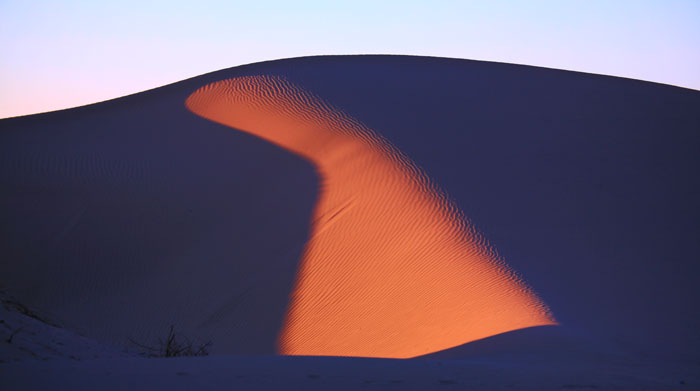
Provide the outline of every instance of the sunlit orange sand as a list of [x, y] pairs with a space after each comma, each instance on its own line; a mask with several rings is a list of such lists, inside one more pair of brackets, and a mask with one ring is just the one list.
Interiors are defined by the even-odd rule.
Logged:
[[282, 78], [273, 76], [253, 76], [220, 81], [200, 88], [187, 99], [186, 104], [191, 111], [205, 118], [258, 136], [309, 159], [318, 169], [322, 186], [314, 214], [312, 227], [279, 341], [279, 353], [295, 355], [331, 355], [406, 358], [441, 350], [504, 332], [532, 326], [554, 324], [555, 320], [547, 307], [508, 267], [484, 238], [480, 236], [455, 207], [430, 181], [424, 172], [382, 137], [321, 99]]

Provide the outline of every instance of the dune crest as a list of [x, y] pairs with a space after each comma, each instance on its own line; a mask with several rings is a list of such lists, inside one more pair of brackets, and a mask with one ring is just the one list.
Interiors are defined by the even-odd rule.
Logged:
[[319, 355], [406, 358], [427, 354], [516, 329], [556, 323], [549, 309], [507, 265], [453, 204], [412, 161], [375, 132], [318, 97], [278, 76], [249, 76], [215, 82], [198, 89], [186, 101], [187, 108], [199, 116], [258, 136], [308, 159], [317, 167], [321, 182], [319, 198], [314, 212], [310, 237], [303, 255], [279, 343], [279, 353], [293, 355]]

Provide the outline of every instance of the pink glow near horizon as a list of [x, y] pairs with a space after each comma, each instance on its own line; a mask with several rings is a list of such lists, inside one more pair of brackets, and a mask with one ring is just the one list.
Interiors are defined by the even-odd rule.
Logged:
[[0, 118], [22, 115], [83, 105], [149, 89], [211, 71], [257, 61], [316, 54], [403, 54], [451, 57], [525, 64], [628, 77], [700, 89], [700, 3], [692, 1], [512, 1], [502, 5], [495, 2], [442, 2], [437, 5], [414, 1], [376, 3], [365, 1], [334, 3], [311, 1], [290, 3], [279, 1], [253, 2], [205, 1], [194, 3], [157, 1], [147, 2], [124, 1], [116, 3], [79, 1], [58, 2], [40, 1], [30, 3], [11, 0], [0, 2]]

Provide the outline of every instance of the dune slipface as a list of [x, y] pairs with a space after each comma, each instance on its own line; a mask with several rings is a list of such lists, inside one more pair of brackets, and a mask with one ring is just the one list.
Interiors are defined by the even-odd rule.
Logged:
[[199, 89], [187, 99], [186, 106], [194, 113], [208, 119], [258, 136], [304, 157], [314, 163], [321, 178], [321, 190], [313, 217], [311, 235], [306, 247], [279, 342], [280, 353], [294, 355], [332, 355], [407, 358], [441, 350], [515, 329], [556, 323], [548, 308], [515, 274], [445, 195], [433, 185], [424, 172], [382, 137], [321, 99], [280, 77], [272, 76], [248, 76], [216, 82]]

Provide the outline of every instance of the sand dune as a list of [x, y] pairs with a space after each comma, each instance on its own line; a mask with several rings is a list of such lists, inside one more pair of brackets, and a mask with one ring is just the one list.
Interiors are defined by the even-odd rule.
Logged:
[[[602, 357], [591, 350], [650, 357], [652, 362], [698, 362], [700, 319], [695, 304], [700, 297], [698, 223], [700, 95], [697, 91], [631, 80], [505, 64], [400, 56], [343, 56], [290, 59], [232, 68], [143, 93], [71, 110], [0, 121], [0, 286], [25, 304], [47, 311], [59, 324], [99, 341], [120, 345], [132, 337], [145, 342], [161, 336], [171, 323], [190, 338], [214, 341], [212, 353], [293, 354], [331, 354], [409, 357], [488, 337], [445, 352], [451, 359], [491, 352], [538, 351], [531, 341], [548, 341], [545, 367], [563, 356]], [[552, 322], [549, 309], [561, 325], [496, 335], [492, 333]]]
[[279, 77], [258, 76], [232, 79], [205, 86], [188, 98], [187, 107], [198, 115], [267, 139], [311, 160], [320, 171], [322, 190], [313, 217], [313, 226], [300, 268], [280, 342], [282, 354], [407, 358], [433, 352], [515, 329], [555, 323], [545, 305], [508, 268], [493, 249], [461, 215], [455, 205], [439, 192], [420, 168], [374, 132], [322, 100]]

